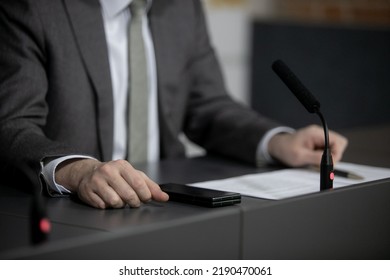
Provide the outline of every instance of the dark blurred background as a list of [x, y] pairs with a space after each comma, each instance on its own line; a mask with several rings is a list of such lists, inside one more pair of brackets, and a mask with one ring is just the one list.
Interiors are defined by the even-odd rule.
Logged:
[[[229, 92], [235, 99], [289, 126], [300, 127], [310, 123], [319, 123], [318, 117], [309, 114], [271, 69], [272, 62], [277, 59], [282, 59], [296, 74], [321, 103], [322, 109], [331, 129], [344, 133], [359, 128], [386, 127], [390, 126], [390, 0], [204, 0], [211, 37], [218, 54]], [[378, 146], [388, 145], [390, 136], [379, 139], [373, 139]], [[187, 152], [189, 156], [199, 154], [197, 149], [188, 144]]]

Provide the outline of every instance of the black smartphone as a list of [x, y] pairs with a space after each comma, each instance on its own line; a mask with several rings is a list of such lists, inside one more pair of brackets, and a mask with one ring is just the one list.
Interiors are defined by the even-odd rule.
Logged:
[[222, 191], [196, 187], [188, 185], [171, 183], [160, 184], [161, 189], [165, 192], [170, 196], [170, 200], [180, 202], [194, 204], [207, 207], [218, 207], [231, 205], [241, 203], [241, 194], [232, 192], [228, 192]]

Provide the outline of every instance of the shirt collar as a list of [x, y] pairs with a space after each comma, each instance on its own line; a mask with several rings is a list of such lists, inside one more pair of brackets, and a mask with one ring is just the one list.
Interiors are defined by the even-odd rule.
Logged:
[[[100, 3], [104, 13], [109, 17], [113, 17], [125, 9], [130, 5], [133, 0], [100, 0]], [[147, 10], [148, 12], [152, 4], [153, 0], [147, 0]]]

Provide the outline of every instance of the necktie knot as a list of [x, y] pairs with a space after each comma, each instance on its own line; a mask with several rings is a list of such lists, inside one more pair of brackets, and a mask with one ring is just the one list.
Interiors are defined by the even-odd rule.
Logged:
[[146, 0], [133, 0], [131, 4], [130, 3], [130, 8], [132, 15], [132, 16], [137, 17], [135, 16], [140, 16], [144, 14], [146, 9]]

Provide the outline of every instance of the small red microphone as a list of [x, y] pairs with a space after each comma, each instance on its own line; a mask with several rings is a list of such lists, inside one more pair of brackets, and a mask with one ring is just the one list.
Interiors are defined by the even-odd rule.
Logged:
[[34, 245], [40, 244], [48, 240], [49, 235], [51, 231], [51, 223], [48, 217], [44, 201], [42, 196], [40, 192], [35, 191], [32, 200], [30, 215], [30, 233], [31, 243]]

